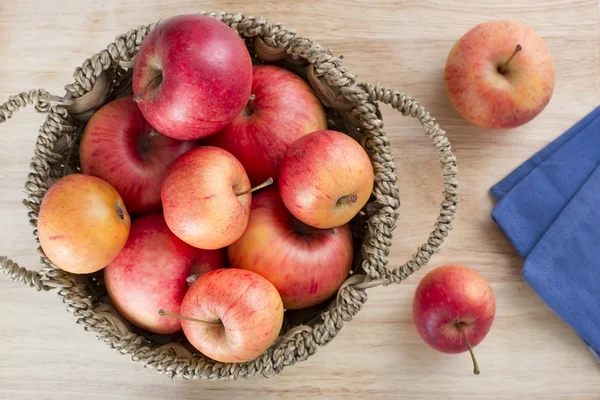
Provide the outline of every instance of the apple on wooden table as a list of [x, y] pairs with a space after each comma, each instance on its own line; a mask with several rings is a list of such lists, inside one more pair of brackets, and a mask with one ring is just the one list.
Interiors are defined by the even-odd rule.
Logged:
[[37, 227], [40, 244], [45, 255], [60, 269], [75, 274], [85, 274], [99, 271], [111, 262], [121, 251], [125, 245], [130, 231], [130, 217], [119, 193], [107, 182], [97, 177], [83, 174], [70, 174], [61, 178], [51, 185], [43, 197], [38, 216]]
[[[180, 320], [161, 318], [156, 311], [164, 307], [178, 313], [185, 294], [188, 289], [188, 279], [192, 272], [200, 276], [205, 271], [225, 267], [224, 258], [219, 258], [218, 252], [197, 249], [187, 244], [175, 236], [168, 228], [161, 213], [154, 213], [145, 215], [133, 221], [128, 241], [120, 253], [104, 270], [104, 279], [109, 296], [117, 309], [127, 320], [137, 326], [158, 334], [171, 334], [181, 330]], [[198, 269], [200, 262], [202, 267]]]
[[143, 116], [134, 102], [132, 95], [108, 103], [95, 112], [87, 124], [80, 145], [80, 158], [82, 170], [85, 174], [97, 176], [105, 180], [115, 187], [120, 194], [130, 215], [138, 215], [158, 211], [161, 207], [160, 191], [162, 181], [166, 175], [169, 167], [179, 156], [195, 146], [194, 141], [180, 141], [165, 136], [153, 129]]
[[287, 209], [299, 220], [312, 227], [326, 229], [346, 224], [359, 212], [369, 199], [374, 185], [374, 172], [370, 158], [360, 144], [346, 134], [331, 130], [319, 130], [303, 136], [294, 142], [287, 150], [281, 163], [279, 182], [280, 194]]
[[444, 353], [460, 353], [470, 351], [474, 365], [474, 373], [479, 375], [479, 367], [475, 358], [473, 350], [487, 335], [493, 323], [495, 316], [495, 298], [489, 283], [476, 271], [470, 268], [458, 265], [446, 265], [435, 269], [430, 272], [421, 280], [414, 294], [413, 309], [413, 317], [418, 333], [425, 342], [433, 348]]
[[296, 309], [308, 307], [322, 302], [334, 294], [347, 278], [352, 264], [353, 254], [353, 244], [351, 231], [347, 224], [326, 230], [312, 228], [298, 221], [285, 207], [276, 188], [270, 188], [259, 193], [253, 198], [248, 227], [240, 239], [228, 247], [228, 257], [231, 266], [256, 272], [271, 282], [279, 290], [285, 309]]
[[276, 340], [282, 328], [284, 310], [282, 301], [275, 287], [263, 277], [253, 272], [232, 268], [211, 271], [199, 277], [188, 290], [181, 305], [181, 315], [162, 309], [158, 313], [166, 319], [180, 319], [185, 336], [195, 348], [208, 357], [219, 362], [230, 363], [238, 363], [251, 361], [263, 354]]
[[132, 82], [136, 102], [147, 121], [160, 132], [175, 139], [188, 140], [199, 139], [215, 133], [229, 124], [243, 109], [250, 97], [252, 81], [252, 65], [249, 53], [242, 39], [228, 25], [212, 17], [196, 14], [187, 14], [169, 18], [158, 24], [143, 41], [135, 60]]
[[281, 160], [288, 147], [296, 140], [307, 133], [328, 128], [323, 107], [309, 85], [297, 75], [283, 68], [270, 65], [258, 65], [253, 67], [252, 94], [250, 100], [240, 115], [229, 125], [220, 132], [207, 138], [205, 143], [223, 148], [238, 158], [246, 170], [252, 185], [256, 185], [270, 178], [277, 180]]
[[512, 128], [525, 124], [540, 114], [549, 102], [553, 93], [555, 80], [555, 71], [551, 56], [542, 38], [526, 25], [516, 21], [490, 21], [475, 26], [459, 39], [449, 53], [445, 69], [445, 84], [447, 93], [451, 102], [461, 116], [478, 127], [489, 128]]

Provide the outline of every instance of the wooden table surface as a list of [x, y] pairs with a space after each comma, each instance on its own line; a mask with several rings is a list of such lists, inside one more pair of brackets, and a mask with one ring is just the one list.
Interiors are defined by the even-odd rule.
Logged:
[[[575, 333], [544, 304], [521, 278], [522, 262], [489, 217], [493, 204], [487, 189], [511, 170], [600, 104], [600, 36], [597, 0], [533, 0], [518, 2], [491, 0], [381, 0], [365, 2], [347, 0], [265, 1], [85, 0], [1, 0], [0, 5], [0, 99], [30, 88], [44, 88], [57, 95], [64, 94], [63, 86], [72, 81], [72, 70], [90, 55], [104, 48], [117, 34], [164, 17], [187, 12], [218, 10], [265, 16], [271, 22], [278, 21], [344, 56], [345, 66], [364, 81], [377, 81], [409, 93], [426, 106], [448, 132], [459, 166], [461, 201], [454, 231], [430, 265], [400, 285], [369, 290], [369, 300], [357, 317], [345, 326], [337, 338], [306, 361], [289, 368], [275, 378], [232, 381], [172, 381], [115, 352], [77, 325], [55, 294], [37, 292], [0, 278], [0, 399], [139, 399], [264, 398], [293, 399], [305, 397], [336, 399], [372, 395], [378, 398], [442, 399], [508, 399], [513, 398], [600, 399], [600, 368]], [[443, 89], [442, 72], [449, 49], [460, 36], [477, 23], [498, 18], [519, 20], [530, 25], [544, 38], [554, 58], [557, 78], [554, 96], [544, 112], [526, 126], [503, 132], [484, 131], [466, 124], [451, 107]], [[461, 263], [479, 270], [491, 283], [497, 298], [497, 318], [487, 338], [476, 349], [483, 374], [474, 377], [468, 354], [444, 355], [431, 349], [418, 337], [411, 319], [411, 298], [423, 273], [445, 263]], [[439, 208], [441, 181], [437, 154], [416, 122], [385, 109], [384, 116], [397, 162], [403, 204], [390, 260], [392, 266], [404, 262], [429, 233]], [[13, 257], [23, 265], [36, 267], [38, 259], [26, 212], [20, 201], [37, 130], [44, 119], [28, 108], [0, 127], [0, 165], [2, 225], [0, 232], [0, 253]]]

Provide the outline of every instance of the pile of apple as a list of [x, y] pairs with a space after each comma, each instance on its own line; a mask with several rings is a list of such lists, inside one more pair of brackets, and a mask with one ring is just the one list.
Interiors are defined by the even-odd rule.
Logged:
[[353, 243], [349, 223], [369, 200], [375, 178], [369, 156], [355, 140], [340, 132], [328, 130], [324, 110], [310, 86], [296, 74], [275, 65], [253, 65], [244, 41], [224, 23], [202, 15], [182, 15], [163, 21], [143, 41], [132, 70], [133, 95], [113, 100], [96, 111], [85, 127], [79, 150], [82, 173], [66, 175], [51, 185], [40, 204], [37, 233], [45, 255], [59, 268], [74, 274], [89, 274], [102, 270], [108, 294], [120, 314], [135, 326], [157, 334], [183, 333], [190, 343], [204, 355], [221, 362], [242, 362], [255, 359], [274, 343], [282, 328], [284, 310], [299, 309], [318, 305], [334, 295], [348, 276], [353, 258]]

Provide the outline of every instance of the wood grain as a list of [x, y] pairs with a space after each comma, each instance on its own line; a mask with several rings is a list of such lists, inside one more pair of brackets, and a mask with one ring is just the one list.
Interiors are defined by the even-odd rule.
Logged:
[[[333, 399], [373, 395], [378, 398], [443, 399], [600, 399], [600, 369], [576, 334], [543, 303], [521, 278], [522, 262], [489, 217], [493, 204], [488, 192], [490, 186], [597, 106], [600, 102], [600, 30], [597, 0], [531, 0], [527, 2], [503, 2], [495, 0], [375, 0], [368, 3], [349, 0], [315, 1], [203, 1], [135, 0], [126, 1], [59, 0], [3, 0], [0, 4], [0, 99], [35, 86], [59, 95], [72, 79], [72, 70], [88, 56], [105, 47], [119, 32], [175, 14], [205, 10], [239, 11], [277, 21], [344, 55], [345, 65], [363, 81], [378, 82], [405, 91], [426, 106], [447, 131], [459, 162], [461, 201], [455, 229], [431, 264], [400, 285], [369, 290], [369, 301], [353, 322], [346, 325], [336, 339], [308, 360], [288, 369], [275, 378], [219, 382], [175, 382], [128, 360], [79, 327], [53, 293], [37, 293], [0, 278], [0, 340], [3, 348], [0, 358], [0, 399], [160, 399], [243, 398], [286, 399], [312, 397]], [[505, 132], [484, 131], [468, 125], [454, 112], [443, 91], [442, 72], [446, 57], [453, 43], [473, 25], [489, 19], [519, 19], [532, 27], [545, 39], [556, 62], [557, 82], [553, 100], [539, 117], [525, 126]], [[431, 350], [418, 338], [411, 320], [411, 302], [416, 284], [426, 271], [446, 263], [462, 263], [477, 269], [491, 282], [497, 298], [497, 317], [489, 336], [476, 349], [482, 370], [481, 376], [472, 376], [469, 355], [444, 355]], [[385, 123], [394, 147], [403, 204], [390, 261], [393, 266], [404, 262], [431, 231], [441, 198], [441, 179], [437, 154], [415, 121], [401, 117], [389, 109], [384, 109]], [[24, 265], [37, 266], [37, 256], [26, 213], [20, 202], [33, 146], [42, 117], [27, 109], [0, 128], [0, 164], [2, 227], [0, 234], [0, 254], [9, 255]]]

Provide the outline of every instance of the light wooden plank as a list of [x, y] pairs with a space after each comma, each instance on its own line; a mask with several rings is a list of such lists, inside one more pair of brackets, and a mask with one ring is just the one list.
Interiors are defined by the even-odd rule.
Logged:
[[[489, 217], [493, 204], [487, 192], [490, 186], [600, 103], [600, 37], [598, 7], [596, 0], [534, 0], [523, 2], [432, 0], [417, 2], [405, 0], [377, 0], [366, 2], [347, 0], [291, 2], [277, 1], [228, 1], [108, 0], [104, 1], [78, 0], [3, 0], [0, 4], [0, 99], [37, 86], [59, 95], [72, 79], [72, 70], [88, 56], [105, 47], [118, 34], [145, 23], [174, 14], [204, 10], [221, 10], [266, 16], [344, 55], [345, 65], [363, 81], [378, 82], [407, 92], [427, 107], [447, 131], [459, 161], [461, 200], [456, 228], [431, 265], [401, 285], [370, 290], [368, 303], [355, 319], [345, 327], [335, 340], [314, 356], [269, 380], [262, 378], [232, 382], [173, 382], [113, 351], [77, 325], [53, 293], [37, 293], [0, 278], [0, 337], [3, 349], [0, 359], [0, 399], [163, 399], [236, 398], [293, 399], [304, 397], [336, 399], [372, 395], [378, 398], [445, 399], [502, 399], [523, 398], [600, 399], [600, 369], [575, 333], [558, 318], [525, 283], [520, 275], [522, 263]], [[544, 112], [530, 124], [507, 132], [482, 131], [466, 124], [450, 106], [443, 89], [442, 73], [446, 55], [455, 41], [472, 26], [487, 19], [514, 18], [529, 24], [545, 39], [556, 62], [557, 82], [554, 97]], [[491, 281], [497, 297], [497, 319], [487, 339], [476, 349], [483, 373], [473, 377], [467, 354], [450, 356], [434, 352], [420, 340], [411, 321], [411, 299], [420, 277], [434, 266], [450, 263], [463, 263], [479, 270]], [[416, 123], [384, 108], [385, 123], [393, 144], [403, 204], [390, 260], [391, 265], [403, 263], [426, 237], [438, 212], [441, 190], [440, 170], [435, 151]], [[26, 213], [19, 201], [41, 117], [28, 109], [0, 128], [0, 165], [2, 224], [0, 235], [0, 254], [8, 254], [25, 265], [36, 266], [37, 256]]]

